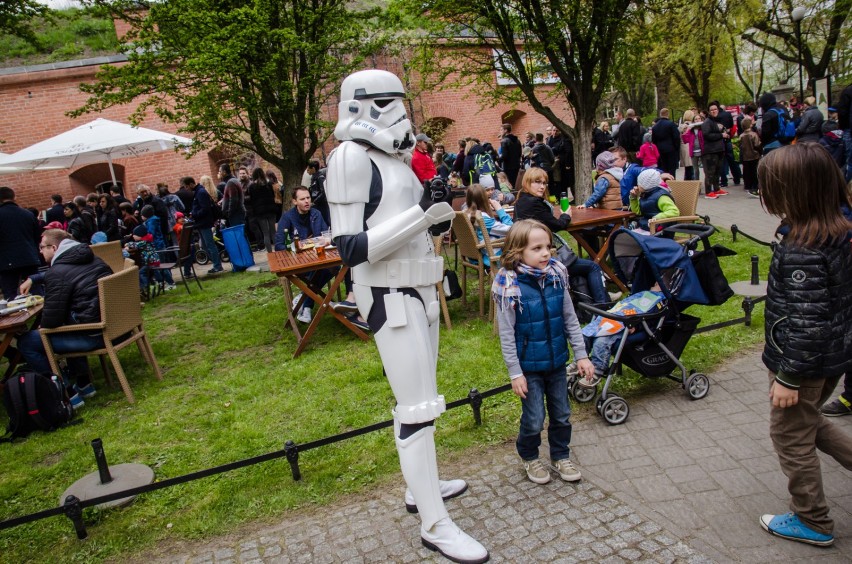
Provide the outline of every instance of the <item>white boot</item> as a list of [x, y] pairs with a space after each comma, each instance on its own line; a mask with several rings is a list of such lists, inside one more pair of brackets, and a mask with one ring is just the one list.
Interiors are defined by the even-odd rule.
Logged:
[[464, 563], [479, 563], [488, 561], [488, 552], [479, 543], [459, 529], [448, 516], [442, 498], [442, 493], [438, 476], [434, 440], [434, 426], [428, 426], [420, 429], [405, 439], [400, 439], [398, 433], [395, 438], [403, 475], [414, 499], [421, 518], [421, 537], [423, 545], [431, 550], [437, 551], [452, 561]]
[[[469, 488], [465, 480], [457, 479], [456, 480], [442, 481], [439, 482], [441, 495], [444, 501], [454, 498], [463, 494]], [[406, 489], [405, 496], [405, 502], [406, 508], [409, 513], [417, 513], [418, 511], [414, 497], [410, 489]]]
[[451, 561], [464, 564], [479, 564], [489, 561], [489, 555], [487, 551], [481, 544], [458, 528], [449, 517], [439, 520], [430, 530], [421, 529], [421, 541], [424, 547], [440, 553]]

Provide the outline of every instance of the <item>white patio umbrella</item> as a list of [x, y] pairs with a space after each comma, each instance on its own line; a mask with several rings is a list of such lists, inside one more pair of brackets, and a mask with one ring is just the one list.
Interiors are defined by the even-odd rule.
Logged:
[[0, 174], [9, 174], [30, 171], [62, 169], [103, 162], [108, 162], [113, 183], [117, 183], [112, 160], [137, 156], [174, 149], [179, 146], [188, 146], [192, 144], [192, 139], [154, 130], [130, 125], [99, 118], [92, 122], [75, 128], [9, 155], [0, 156]]

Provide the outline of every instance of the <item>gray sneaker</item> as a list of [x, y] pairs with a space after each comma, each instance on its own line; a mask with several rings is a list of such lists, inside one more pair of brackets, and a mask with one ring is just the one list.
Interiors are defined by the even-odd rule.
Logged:
[[551, 480], [551, 476], [548, 470], [545, 468], [540, 459], [535, 459], [527, 461], [523, 461], [523, 465], [529, 479], [531, 481], [538, 484], [546, 484]]
[[558, 473], [563, 480], [570, 482], [575, 482], [581, 480], [582, 477], [580, 472], [569, 459], [563, 459], [551, 463], [551, 469]]
[[838, 397], [838, 398], [825, 404], [820, 408], [820, 412], [825, 416], [830, 417], [834, 417], [852, 414], [852, 407], [850, 407], [849, 402], [844, 401], [845, 398]]

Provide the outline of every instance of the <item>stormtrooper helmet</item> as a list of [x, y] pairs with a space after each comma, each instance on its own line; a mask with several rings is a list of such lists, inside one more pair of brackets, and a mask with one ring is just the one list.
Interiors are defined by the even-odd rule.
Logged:
[[386, 153], [399, 153], [410, 151], [414, 145], [412, 126], [406, 115], [405, 107], [403, 103], [404, 89], [400, 79], [395, 75], [387, 71], [374, 69], [356, 72], [348, 76], [341, 85], [341, 101], [339, 105], [339, 120], [334, 131], [335, 137], [340, 141], [355, 140], [364, 142]]

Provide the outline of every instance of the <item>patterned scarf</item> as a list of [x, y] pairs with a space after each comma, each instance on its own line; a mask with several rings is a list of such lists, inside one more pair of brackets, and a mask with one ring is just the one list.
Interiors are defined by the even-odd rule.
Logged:
[[492, 287], [492, 298], [501, 310], [517, 305], [519, 311], [522, 311], [521, 292], [518, 281], [518, 274], [525, 274], [535, 279], [539, 280], [543, 278], [557, 288], [568, 288], [568, 274], [564, 265], [555, 258], [551, 258], [544, 270], [520, 263], [515, 270], [509, 270], [502, 268], [497, 272]]

